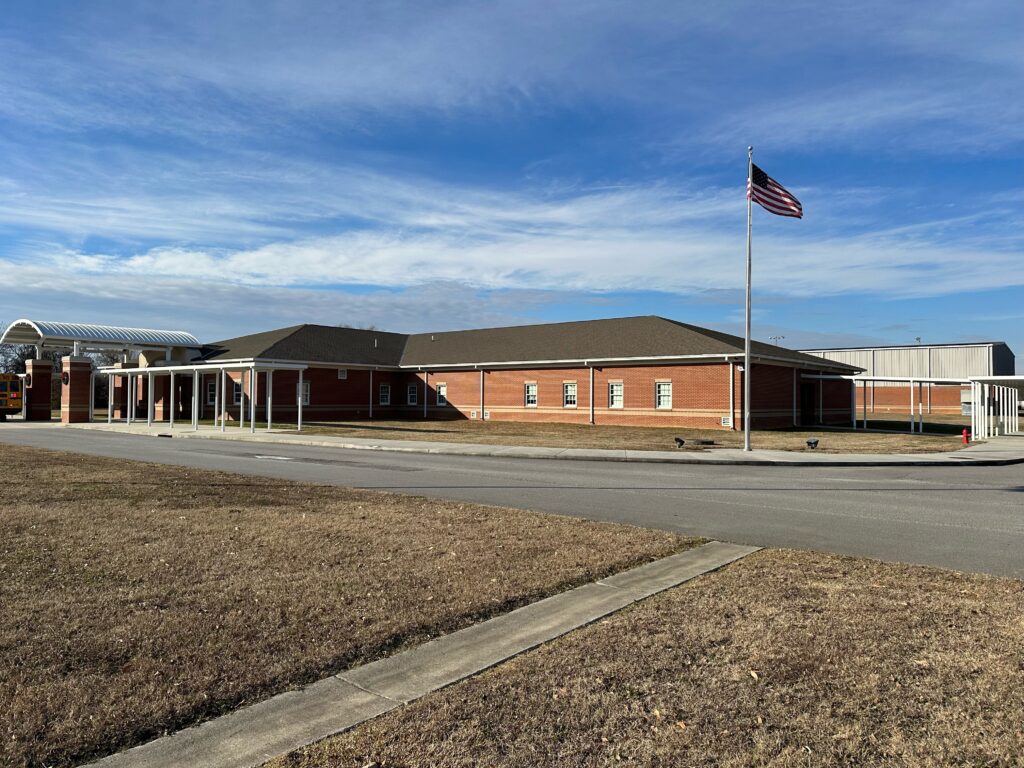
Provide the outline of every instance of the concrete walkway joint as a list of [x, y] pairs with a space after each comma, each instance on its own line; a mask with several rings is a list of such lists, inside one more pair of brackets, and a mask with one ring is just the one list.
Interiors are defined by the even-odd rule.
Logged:
[[319, 681], [299, 690], [291, 691], [90, 764], [98, 768], [165, 768], [172, 765], [196, 768], [248, 768], [347, 729], [498, 664], [539, 645], [599, 619], [647, 597], [724, 566], [760, 548], [714, 541], [545, 599], [397, 654]]

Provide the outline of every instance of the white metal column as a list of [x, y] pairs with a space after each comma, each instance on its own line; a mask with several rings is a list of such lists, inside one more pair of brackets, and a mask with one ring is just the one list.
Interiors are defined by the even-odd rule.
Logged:
[[171, 370], [170, 376], [168, 402], [169, 404], [169, 425], [172, 430], [174, 428], [175, 412], [175, 372]]
[[126, 376], [126, 415], [126, 424], [130, 425], [132, 423], [133, 411], [133, 399], [134, 380], [135, 376], [132, 373]]
[[850, 384], [851, 384], [850, 392], [851, 398], [851, 410], [852, 428], [856, 430], [857, 426], [856, 392], [856, 382], [851, 380]]
[[427, 401], [428, 397], [429, 383], [429, 372], [424, 371], [424, 377], [423, 384], [424, 382], [423, 403], [423, 417], [427, 418], [428, 413], [427, 411], [428, 405]]
[[303, 410], [303, 371], [299, 369], [298, 376], [297, 399], [297, 431], [301, 431], [302, 426]]
[[[798, 372], [794, 366], [793, 371], [792, 406], [792, 426], [797, 428], [798, 424], [797, 408], [798, 410]], [[733, 365], [731, 362], [729, 367], [730, 383], [730, 418], [732, 421], [734, 414], [733, 408], [734, 400], [734, 382]]]
[[192, 423], [194, 431], [198, 431], [199, 423], [200, 393], [202, 380], [198, 371], [193, 371], [192, 400]]
[[970, 385], [971, 387], [971, 439], [973, 440], [977, 439], [977, 396], [976, 391], [977, 383], [972, 381]]
[[[245, 422], [245, 415], [246, 405], [245, 401], [246, 391], [246, 371], [243, 369], [240, 373], [240, 387], [239, 410], [239, 428], [244, 430]], [[250, 370], [249, 375], [250, 393], [250, 404], [252, 400], [252, 375]]]
[[250, 432], [254, 434], [256, 429], [256, 405], [258, 394], [258, 371], [254, 368], [249, 371], [250, 385]]
[[147, 387], [148, 391], [147, 404], [147, 426], [152, 426], [154, 420], [155, 404], [155, 397], [154, 376], [152, 372], [149, 372], [147, 376]]
[[267, 429], [269, 432], [272, 428], [272, 413], [273, 371], [271, 368], [266, 375], [267, 382], [266, 403], [266, 407]]
[[222, 432], [226, 431], [227, 397], [227, 377], [225, 369], [221, 369], [220, 384], [221, 382], [221, 390], [220, 427]]
[[914, 379], [909, 379], [909, 398], [910, 420], [910, 432], [915, 433], [915, 419], [914, 386]]
[[113, 382], [114, 378], [113, 374], [108, 374], [108, 400], [107, 404], [108, 416], [107, 424], [112, 424], [113, 398]]
[[480, 420], [484, 420], [485, 397], [484, 388], [484, 372], [481, 368], [480, 373], [479, 389], [480, 397]]
[[94, 412], [95, 404], [95, 394], [96, 376], [94, 372], [90, 372], [90, 388], [89, 411], [89, 423], [93, 422], [95, 414]]

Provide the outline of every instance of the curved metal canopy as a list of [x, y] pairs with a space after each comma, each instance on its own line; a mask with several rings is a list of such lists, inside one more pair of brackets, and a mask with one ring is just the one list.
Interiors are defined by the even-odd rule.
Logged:
[[42, 347], [53, 346], [67, 347], [77, 342], [83, 347], [109, 348], [160, 347], [201, 347], [197, 337], [182, 331], [171, 331], [43, 321], [34, 321], [27, 319], [19, 319], [9, 325], [0, 338], [0, 343], [37, 345]]

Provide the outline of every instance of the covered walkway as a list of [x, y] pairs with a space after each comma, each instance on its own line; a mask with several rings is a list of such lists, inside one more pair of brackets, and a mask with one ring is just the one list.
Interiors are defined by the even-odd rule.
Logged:
[[[233, 391], [234, 380], [228, 374], [239, 373], [241, 388], [238, 429], [246, 429], [246, 396], [248, 396], [248, 419], [250, 432], [255, 433], [259, 398], [259, 374], [264, 374], [264, 407], [267, 431], [273, 428], [273, 411], [274, 373], [283, 371], [296, 374], [295, 404], [297, 411], [297, 429], [301, 432], [303, 413], [303, 376], [307, 366], [303, 364], [278, 362], [272, 364], [252, 362], [203, 363], [132, 368], [110, 367], [100, 368], [95, 375], [108, 377], [107, 424], [113, 423], [115, 379], [122, 378], [127, 390], [127, 400], [123, 422], [129, 425], [143, 422], [152, 427], [156, 419], [156, 385], [161, 377], [169, 377], [168, 426], [173, 430], [178, 403], [176, 383], [183, 380], [191, 382], [189, 402], [192, 430], [199, 431], [201, 418], [201, 383], [212, 374], [214, 385], [214, 427], [225, 432], [229, 413], [228, 391]], [[140, 418], [137, 412], [139, 385], [143, 378], [146, 383], [146, 405], [144, 417]]]

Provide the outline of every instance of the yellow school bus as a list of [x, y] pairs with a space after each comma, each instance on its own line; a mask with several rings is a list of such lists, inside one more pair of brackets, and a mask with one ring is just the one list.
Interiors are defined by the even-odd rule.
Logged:
[[23, 398], [23, 392], [22, 381], [17, 374], [0, 373], [0, 420], [9, 414], [18, 414], [22, 412]]

